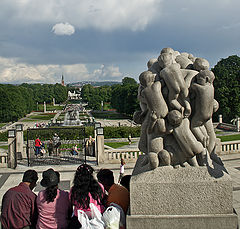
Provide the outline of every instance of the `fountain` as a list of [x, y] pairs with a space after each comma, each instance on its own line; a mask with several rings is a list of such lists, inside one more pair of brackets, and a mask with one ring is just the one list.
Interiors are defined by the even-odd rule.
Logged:
[[79, 111], [76, 109], [71, 109], [67, 110], [67, 111], [64, 118], [64, 122], [63, 126], [73, 126], [82, 125], [82, 124], [79, 118]]

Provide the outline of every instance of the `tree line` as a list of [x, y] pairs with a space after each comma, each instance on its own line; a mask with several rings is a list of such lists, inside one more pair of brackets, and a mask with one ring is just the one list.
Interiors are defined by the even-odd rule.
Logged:
[[67, 100], [67, 91], [68, 89], [60, 84], [54, 84], [56, 85], [48, 84], [27, 84], [25, 83], [20, 85], [0, 84], [0, 96], [1, 94], [0, 102], [0, 122], [16, 121], [37, 108], [37, 102], [40, 103], [44, 102], [48, 103], [52, 102], [52, 99], [55, 98], [56, 103], [61, 103]]
[[139, 103], [137, 99], [138, 88], [138, 84], [134, 79], [129, 77], [124, 77], [121, 84], [116, 84], [111, 86], [107, 86], [95, 87], [89, 84], [83, 86], [81, 92], [82, 99], [86, 102], [88, 102], [88, 105], [91, 109], [96, 110], [101, 110], [101, 105], [102, 101], [105, 103], [110, 103], [111, 108], [117, 109], [116, 110], [120, 113], [125, 114], [131, 117], [135, 110], [137, 110]]
[[[218, 121], [218, 115], [221, 114], [223, 115], [223, 121], [229, 123], [233, 119], [240, 116], [240, 58], [236, 54], [225, 59], [221, 59], [211, 70], [214, 72], [215, 76], [214, 84], [215, 90], [215, 98], [219, 104], [219, 108], [217, 112], [213, 116], [214, 121]], [[85, 101], [88, 101], [89, 105], [92, 109], [100, 110], [101, 106], [101, 101], [110, 102], [113, 109], [114, 107], [118, 112], [126, 114], [131, 116], [135, 111], [140, 109], [139, 106], [139, 102], [137, 99], [138, 88], [139, 84], [132, 78], [126, 77], [122, 80], [122, 84], [112, 85], [114, 86], [95, 87], [88, 85], [83, 86], [82, 92], [82, 96]]]
[[[54, 97], [56, 102], [57, 103], [61, 103], [67, 100], [67, 91], [72, 89], [71, 88], [62, 86], [61, 84], [51, 85], [53, 84], [25, 84], [18, 85], [0, 84], [0, 93], [1, 97], [0, 102], [0, 122], [15, 121], [22, 117], [26, 114], [36, 109], [36, 104], [45, 102], [50, 103]], [[223, 122], [229, 122], [236, 117], [240, 115], [240, 57], [236, 55], [220, 60], [212, 69], [216, 77], [214, 81], [215, 93], [215, 98], [219, 103], [219, 109], [214, 115], [214, 120], [217, 121], [218, 114], [223, 114]], [[81, 94], [84, 101], [88, 102], [88, 106], [92, 109], [97, 110], [101, 110], [101, 102], [109, 103], [111, 107], [115, 109], [120, 113], [132, 116], [135, 110], [139, 110], [139, 102], [137, 98], [139, 84], [134, 79], [129, 77], [124, 77], [121, 84], [117, 84], [110, 86], [104, 85], [106, 86], [95, 87], [89, 84], [82, 87]]]

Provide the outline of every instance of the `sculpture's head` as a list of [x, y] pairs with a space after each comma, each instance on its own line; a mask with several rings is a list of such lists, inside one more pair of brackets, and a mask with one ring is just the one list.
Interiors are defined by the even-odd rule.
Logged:
[[170, 124], [171, 125], [174, 127], [176, 127], [180, 125], [182, 121], [183, 117], [181, 113], [177, 110], [173, 110], [169, 112], [167, 116], [168, 121]]
[[208, 70], [210, 66], [208, 61], [206, 59], [202, 58], [196, 58], [193, 64], [193, 69], [199, 71], [204, 70]]
[[208, 70], [202, 70], [196, 75], [196, 79], [197, 83], [204, 86], [205, 85], [208, 83], [208, 84], [212, 84], [215, 78], [214, 73], [212, 71]]
[[153, 58], [149, 60], [147, 64], [148, 69], [150, 69], [155, 62], [157, 62], [157, 59], [155, 58]]
[[173, 62], [173, 54], [171, 53], [162, 53], [158, 58], [158, 62], [161, 68], [164, 68], [172, 64], [173, 64], [174, 60]]
[[166, 53], [170, 53], [173, 54], [174, 52], [174, 50], [172, 48], [168, 47], [166, 48], [164, 48], [162, 49], [160, 54]]
[[140, 84], [145, 87], [146, 87], [152, 84], [155, 80], [155, 74], [151, 73], [153, 72], [147, 71], [145, 71], [141, 73], [139, 77]]

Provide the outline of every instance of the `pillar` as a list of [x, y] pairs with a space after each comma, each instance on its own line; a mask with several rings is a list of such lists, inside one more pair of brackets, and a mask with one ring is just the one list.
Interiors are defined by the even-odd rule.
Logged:
[[105, 159], [104, 146], [104, 135], [97, 135], [96, 138], [96, 145], [97, 151], [96, 149], [97, 153], [97, 164], [101, 164], [104, 163]]
[[222, 123], [222, 115], [219, 115], [219, 123]]
[[17, 159], [27, 158], [26, 157], [26, 152], [24, 152], [23, 147], [24, 142], [23, 133], [23, 128], [22, 124], [18, 124], [16, 127], [16, 149]]
[[237, 127], [237, 131], [240, 132], [240, 118], [237, 118], [236, 127]]
[[44, 113], [46, 113], [46, 102], [44, 100]]
[[14, 169], [15, 169], [17, 165], [16, 150], [16, 130], [14, 129], [8, 131], [8, 167]]

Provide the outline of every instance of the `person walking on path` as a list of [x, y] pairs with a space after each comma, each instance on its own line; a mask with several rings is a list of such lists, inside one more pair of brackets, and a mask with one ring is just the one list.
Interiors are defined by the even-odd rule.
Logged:
[[60, 138], [56, 132], [53, 137], [54, 151], [54, 152], [57, 157], [59, 154], [59, 148], [61, 144]]
[[124, 175], [124, 170], [125, 162], [123, 158], [121, 158], [120, 171], [118, 182], [118, 184], [119, 184], [121, 180]]
[[131, 135], [130, 133], [128, 137], [129, 144], [130, 146], [132, 142]]
[[52, 156], [54, 148], [53, 142], [51, 138], [48, 143], [48, 150], [49, 156]]
[[60, 181], [60, 174], [52, 169], [49, 169], [43, 172], [43, 177], [40, 183], [46, 189], [39, 192], [37, 199], [37, 206], [39, 214], [36, 229], [45, 229], [56, 228], [63, 229], [67, 228], [68, 222], [70, 218], [71, 214], [71, 207], [69, 199], [69, 193], [58, 188], [58, 184]]
[[41, 145], [42, 145], [41, 141], [37, 135], [37, 137], [35, 141], [35, 154], [36, 156], [40, 155]]
[[9, 189], [4, 195], [2, 200], [1, 215], [1, 219], [2, 229], [17, 229], [21, 228], [24, 229], [28, 229], [35, 228], [37, 222], [37, 218], [36, 195], [32, 191], [36, 185], [38, 178], [38, 173], [34, 170], [27, 170], [23, 176], [22, 182], [17, 186]]

